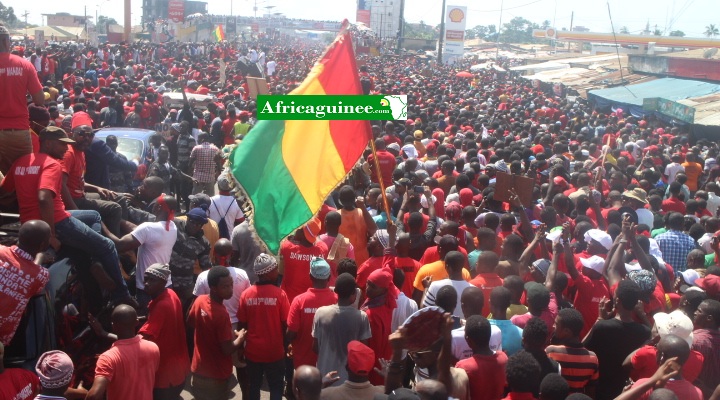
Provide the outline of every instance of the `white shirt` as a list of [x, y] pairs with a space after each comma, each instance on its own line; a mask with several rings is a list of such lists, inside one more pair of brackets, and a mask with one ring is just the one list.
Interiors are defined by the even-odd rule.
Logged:
[[[136, 285], [138, 289], [144, 289], [144, 273], [149, 266], [156, 263], [168, 264], [170, 260], [173, 247], [177, 238], [177, 229], [173, 221], [170, 222], [169, 230], [165, 229], [166, 225], [166, 221], [159, 221], [157, 222], [145, 222], [136, 227], [130, 234], [142, 245], [138, 249], [137, 253], [136, 276]], [[168, 279], [167, 286], [171, 286], [171, 279]]]
[[717, 215], [717, 211], [720, 206], [720, 197], [713, 192], [709, 191], [708, 193], [707, 208], [713, 216]]
[[650, 227], [652, 228], [654, 223], [654, 217], [652, 213], [652, 212], [647, 209], [643, 208], [642, 208], [635, 210], [638, 217], [638, 224], [645, 224]]
[[209, 217], [219, 224], [224, 215], [224, 217], [228, 228], [228, 232], [232, 232], [235, 225], [235, 221], [244, 217], [244, 214], [233, 196], [225, 195], [216, 195], [211, 198], [211, 204], [209, 210]]
[[[465, 338], [465, 328], [464, 326], [460, 328], [452, 330], [452, 354], [457, 360], [461, 360], [472, 357], [473, 352]], [[502, 332], [499, 327], [491, 324], [491, 337], [489, 343], [490, 348], [493, 352], [502, 351]]]
[[458, 316], [463, 314], [461, 306], [461, 296], [464, 289], [473, 285], [463, 280], [456, 281], [448, 278], [437, 281], [431, 283], [428, 289], [423, 303], [423, 307], [432, 306], [436, 306], [436, 297], [439, 290], [442, 286], [452, 285], [455, 289], [457, 293], [457, 301], [455, 309], [452, 314]]
[[[230, 316], [231, 323], [234, 324], [238, 322], [237, 315], [237, 310], [239, 305], [239, 301], [242, 293], [251, 286], [247, 273], [241, 269], [233, 267], [227, 267], [233, 280], [233, 293], [231, 299], [222, 301]], [[203, 271], [197, 278], [195, 286], [193, 291], [193, 295], [198, 296], [204, 294], [210, 294], [210, 288], [207, 279], [208, 271]]]
[[707, 233], [706, 233], [697, 241], [698, 243], [706, 254], [710, 254], [714, 253], [714, 251], [711, 246], [712, 242], [712, 238], [714, 237], [714, 232], [709, 232]]
[[266, 56], [264, 52], [262, 51], [260, 51], [258, 55], [258, 57], [257, 61], [261, 66], [264, 65], [265, 65], [266, 60]]
[[684, 168], [681, 164], [673, 162], [669, 164], [668, 164], [665, 169], [665, 175], [668, 176], [668, 185], [672, 183], [675, 179], [675, 177], [677, 173], [683, 171], [684, 173]]
[[266, 65], [268, 75], [271, 76], [274, 74], [276, 67], [277, 63], [275, 61], [271, 60], [272, 61], [268, 61]]
[[249, 61], [252, 63], [257, 63], [258, 59], [258, 54], [256, 50], [251, 49], [248, 54]]
[[396, 301], [397, 307], [393, 311], [391, 325], [391, 332], [395, 332], [405, 321], [408, 317], [418, 310], [418, 307], [414, 300], [410, 299], [401, 291]]

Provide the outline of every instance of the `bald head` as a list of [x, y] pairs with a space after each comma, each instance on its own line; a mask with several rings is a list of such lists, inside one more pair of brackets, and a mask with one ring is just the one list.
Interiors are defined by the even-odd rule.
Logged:
[[448, 393], [446, 387], [440, 382], [436, 380], [432, 379], [425, 379], [417, 383], [415, 390], [420, 396], [422, 400], [448, 400]]
[[660, 388], [653, 390], [647, 400], [677, 400], [679, 399], [676, 394], [672, 391], [666, 388]]
[[223, 238], [221, 238], [216, 242], [214, 246], [214, 253], [220, 256], [226, 256], [232, 253], [232, 244], [230, 240]]
[[22, 224], [18, 233], [18, 247], [21, 249], [34, 256], [38, 253], [45, 250], [49, 245], [49, 241], [51, 234], [50, 226], [45, 222], [41, 220], [31, 220]]
[[293, 378], [293, 392], [297, 400], [312, 400], [319, 399], [322, 386], [322, 376], [319, 370], [312, 366], [304, 365], [296, 368]]
[[475, 286], [469, 286], [462, 291], [461, 298], [461, 306], [463, 314], [466, 319], [473, 315], [482, 315], [482, 311], [484, 304], [484, 295], [481, 289]]
[[676, 357], [679, 364], [682, 365], [687, 361], [690, 353], [690, 347], [687, 341], [675, 335], [667, 335], [661, 339], [657, 346], [658, 364], [660, 364], [671, 358]]
[[112, 313], [111, 318], [113, 332], [117, 334], [119, 339], [129, 338], [135, 336], [135, 330], [138, 320], [136, 310], [128, 305], [121, 304], [121, 305], [116, 306]]

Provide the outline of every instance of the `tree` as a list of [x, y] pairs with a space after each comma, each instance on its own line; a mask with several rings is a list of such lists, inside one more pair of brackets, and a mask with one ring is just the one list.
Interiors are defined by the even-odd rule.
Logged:
[[521, 17], [515, 17], [507, 23], [503, 24], [502, 41], [508, 43], [528, 43], [533, 41], [532, 33], [533, 29], [539, 29], [539, 25]]
[[706, 28], [705, 33], [704, 31], [705, 36], [709, 37], [713, 37], [713, 38], [719, 34], [720, 34], [720, 30], [718, 28], [715, 24], [709, 24]]
[[7, 7], [0, 3], [0, 21], [4, 23], [9, 26], [15, 26], [18, 21], [17, 16], [15, 15], [13, 7]]
[[469, 39], [473, 39], [477, 38], [482, 39], [486, 39], [488, 35], [490, 29], [486, 26], [478, 25], [470, 29], [466, 30], [466, 38]]
[[669, 36], [680, 37], [684, 37], [685, 35], [686, 34], [682, 31], [678, 30], [674, 30], [669, 33]]
[[658, 36], [662, 36], [662, 31], [656, 28], [653, 32], [653, 35]]
[[628, 30], [627, 26], [622, 26], [619, 31], [620, 34], [629, 34], [629, 30]]
[[547, 29], [551, 27], [551, 22], [548, 20], [544, 20], [541, 25], [541, 29]]
[[117, 25], [118, 23], [114, 18], [105, 16], [104, 15], [100, 15], [97, 20], [96, 22], [97, 26], [113, 25]]

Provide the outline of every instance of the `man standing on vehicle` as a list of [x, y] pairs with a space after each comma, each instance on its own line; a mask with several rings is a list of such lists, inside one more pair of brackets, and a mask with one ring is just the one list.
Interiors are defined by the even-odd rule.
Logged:
[[27, 93], [31, 94], [33, 102], [36, 106], [44, 107], [44, 92], [37, 75], [35, 67], [28, 61], [15, 55], [10, 54], [12, 47], [9, 30], [4, 25], [0, 25], [0, 96], [4, 101], [4, 107], [0, 108], [0, 168], [0, 172], [6, 174], [14, 161], [24, 155], [32, 152], [32, 147], [29, 126], [29, 117], [26, 98]]
[[202, 133], [197, 136], [199, 144], [193, 148], [190, 154], [190, 168], [193, 172], [192, 178], [196, 181], [193, 185], [192, 194], [203, 192], [210, 196], [214, 196], [215, 192], [215, 183], [220, 171], [222, 167], [222, 158], [220, 150], [210, 142], [210, 136], [206, 133]]

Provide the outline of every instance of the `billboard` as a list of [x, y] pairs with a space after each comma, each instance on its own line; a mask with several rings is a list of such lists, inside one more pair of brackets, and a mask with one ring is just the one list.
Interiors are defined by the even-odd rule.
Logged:
[[168, 3], [168, 19], [174, 22], [184, 22], [185, 4], [183, 0], [170, 0]]
[[228, 17], [226, 21], [225, 29], [225, 33], [229, 35], [235, 35], [236, 33], [236, 18], [234, 17]]
[[464, 40], [467, 18], [467, 7], [463, 6], [459, 6], [447, 5], [445, 12], [445, 28], [444, 37], [443, 62], [448, 62], [453, 63], [455, 59], [462, 58], [464, 52]]

